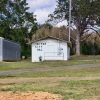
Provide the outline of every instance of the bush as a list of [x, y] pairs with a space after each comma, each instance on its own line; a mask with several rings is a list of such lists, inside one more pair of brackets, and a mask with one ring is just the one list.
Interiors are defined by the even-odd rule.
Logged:
[[82, 42], [81, 49], [82, 54], [89, 55], [94, 55], [92, 54], [100, 55], [100, 46], [99, 45], [95, 43], [96, 44], [88, 43], [84, 42], [83, 44]]
[[31, 45], [25, 45], [27, 46], [22, 46], [21, 49], [21, 58], [23, 58], [28, 59], [26, 58], [31, 57]]

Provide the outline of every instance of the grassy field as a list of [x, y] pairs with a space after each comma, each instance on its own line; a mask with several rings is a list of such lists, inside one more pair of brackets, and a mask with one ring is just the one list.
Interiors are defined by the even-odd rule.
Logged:
[[[64, 81], [58, 80], [52, 80], [46, 81], [44, 80], [40, 81], [16, 83], [0, 83], [0, 91], [41, 91], [53, 93], [59, 94], [63, 96], [63, 100], [100, 100], [100, 79], [96, 79], [92, 80], [63, 80]], [[37, 71], [29, 73], [18, 74], [16, 75], [0, 76], [0, 78], [4, 78], [3, 77], [9, 80], [8, 77], [12, 79], [13, 77], [20, 78], [20, 77], [23, 78], [38, 78], [45, 77], [49, 79], [51, 77], [55, 78], [58, 77], [68, 77], [72, 78], [74, 77], [78, 77], [81, 79], [81, 77], [100, 77], [100, 66], [88, 67], [84, 66], [86, 67], [74, 68], [68, 68], [59, 70], [49, 71]], [[72, 57], [71, 60], [67, 61], [53, 61], [47, 62], [47, 61], [39, 63], [31, 63], [31, 61], [29, 60], [17, 62], [11, 62], [13, 63], [6, 62], [0, 63], [0, 70], [18, 69], [30, 68], [41, 67], [58, 67], [71, 65], [88, 64], [94, 64], [93, 56], [82, 56], [77, 58], [76, 57]], [[100, 56], [96, 56], [96, 61], [95, 63], [100, 63]]]
[[77, 57], [73, 56], [72, 58], [71, 56], [71, 59], [67, 61], [46, 61], [38, 63], [32, 63], [30, 59], [26, 60], [22, 60], [18, 62], [0, 62], [0, 70], [4, 70], [19, 69], [32, 68], [37, 67], [35, 68], [39, 67], [37, 68], [44, 67], [59, 67], [73, 65], [87, 64], [100, 63], [100, 56], [97, 56], [95, 57], [96, 61], [96, 63], [93, 56], [83, 56]]
[[89, 80], [81, 81], [55, 81], [57, 82], [53, 81], [49, 80], [51, 81], [46, 82], [48, 81], [36, 82], [26, 83], [10, 84], [0, 84], [0, 87], [4, 87], [2, 88], [0, 88], [0, 91], [42, 91], [47, 92], [47, 91], [51, 93], [59, 94], [63, 96], [63, 99], [61, 100], [100, 100], [100, 80], [93, 80], [89, 81], [91, 80], [87, 81]]

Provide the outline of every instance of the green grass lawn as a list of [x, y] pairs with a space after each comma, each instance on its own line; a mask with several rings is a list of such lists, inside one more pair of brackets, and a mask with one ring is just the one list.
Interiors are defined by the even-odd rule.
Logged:
[[32, 63], [30, 59], [26, 60], [24, 60], [17, 62], [0, 62], [0, 70], [4, 70], [17, 69], [29, 68], [40, 67], [38, 68], [43, 67], [59, 67], [72, 65], [87, 64], [100, 63], [100, 56], [96, 56], [95, 59], [96, 57], [96, 62], [94, 61], [93, 56], [83, 56], [77, 57], [73, 56], [72, 58], [71, 56], [71, 59], [67, 61], [46, 61], [38, 63]]
[[[54, 81], [50, 81], [46, 82], [48, 81], [36, 82], [26, 83], [10, 84], [4, 84], [5, 87], [1, 88], [0, 87], [0, 91], [41, 91], [53, 93], [62, 95], [63, 97], [63, 99], [61, 100], [100, 100], [100, 80], [94, 80], [90, 81], [86, 80], [84, 81], [56, 81], [56, 82]], [[3, 86], [3, 84], [0, 84], [0, 86]]]
[[50, 71], [38, 71], [26, 73], [21, 74], [9, 75], [5, 76], [1, 76], [1, 78], [6, 77], [75, 77], [90, 76], [100, 76], [100, 66], [96, 67], [91, 67], [77, 68], [68, 68], [60, 70]]
[[[0, 91], [41, 91], [53, 93], [59, 94], [63, 96], [63, 100], [100, 100], [100, 81], [99, 79], [97, 80], [76, 80], [78, 81], [72, 80], [66, 81], [65, 79], [64, 81], [58, 80], [54, 80], [44, 81], [46, 80], [30, 82], [22, 83], [10, 83], [0, 84]], [[29, 73], [25, 73], [16, 75], [4, 76], [0, 76], [0, 78], [7, 78], [18, 77], [16, 78], [23, 77], [32, 77], [34, 78], [39, 77], [37, 78], [44, 77], [48, 77], [46, 78], [53, 77], [79, 77], [79, 78], [83, 76], [84, 77], [90, 76], [93, 77], [95, 76], [100, 77], [100, 66], [96, 67], [97, 66], [92, 67], [88, 67], [84, 66], [86, 67], [74, 68], [69, 68], [57, 70], [51, 71], [37, 71]], [[47, 61], [39, 63], [31, 63], [31, 61], [30, 60], [26, 60], [18, 62], [6, 63], [7, 62], [0, 63], [0, 70], [18, 69], [28, 68], [41, 67], [58, 67], [72, 65], [86, 64], [90, 64], [94, 63], [93, 56], [83, 56], [76, 58], [77, 57], [72, 57], [71, 60], [67, 61]], [[96, 56], [96, 63], [100, 63], [100, 56]]]

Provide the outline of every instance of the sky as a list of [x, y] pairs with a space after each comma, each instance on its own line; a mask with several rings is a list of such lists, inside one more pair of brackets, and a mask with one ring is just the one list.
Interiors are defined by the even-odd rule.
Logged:
[[[45, 23], [45, 21], [47, 21], [49, 13], [50, 14], [52, 14], [56, 7], [57, 3], [56, 1], [58, 0], [27, 0], [28, 6], [30, 7], [29, 11], [32, 12], [34, 12], [34, 15], [36, 15], [37, 21], [40, 25], [41, 24]], [[59, 27], [65, 25], [65, 26], [68, 25], [67, 21], [64, 21], [59, 23], [55, 26]]]
[[44, 22], [47, 21], [48, 17], [49, 14], [53, 13], [54, 10], [56, 6], [56, 0], [27, 0], [28, 5], [30, 8], [29, 10], [30, 12], [34, 12], [35, 16], [36, 14], [37, 22], [40, 24], [46, 23]]

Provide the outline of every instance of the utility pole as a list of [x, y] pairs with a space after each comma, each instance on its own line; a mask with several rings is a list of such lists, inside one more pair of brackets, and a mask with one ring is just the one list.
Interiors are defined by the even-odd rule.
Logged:
[[69, 41], [70, 43], [71, 31], [71, 14], [72, 4], [72, 0], [69, 0]]

